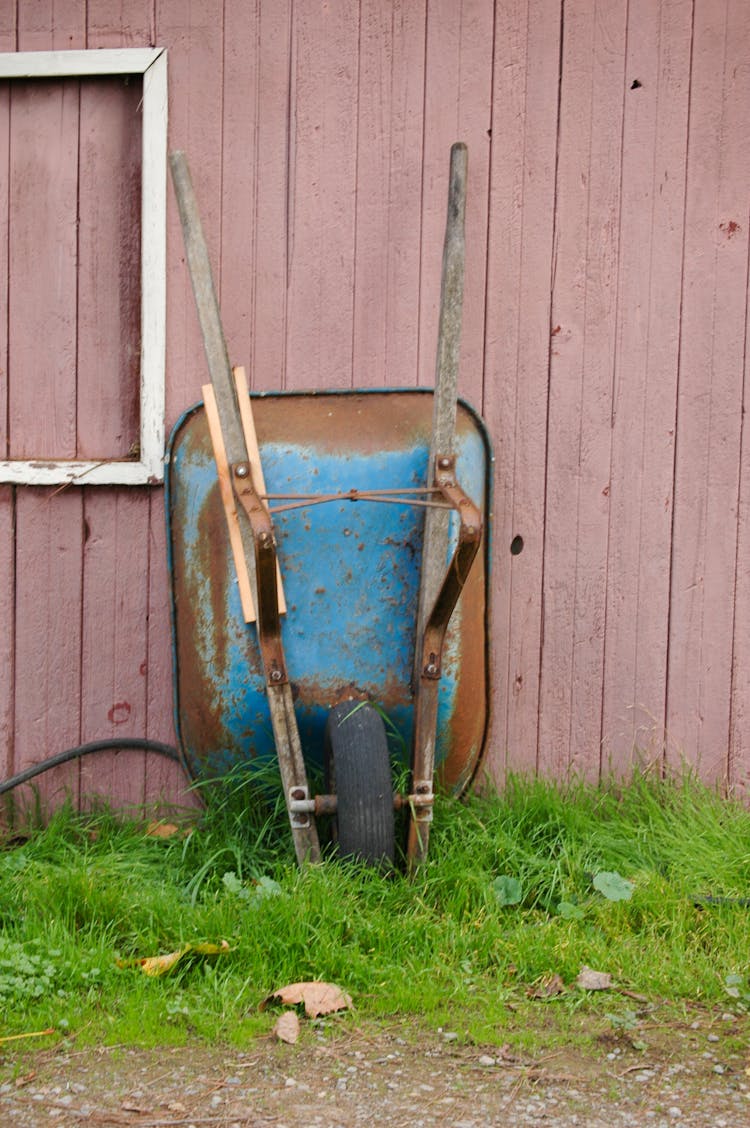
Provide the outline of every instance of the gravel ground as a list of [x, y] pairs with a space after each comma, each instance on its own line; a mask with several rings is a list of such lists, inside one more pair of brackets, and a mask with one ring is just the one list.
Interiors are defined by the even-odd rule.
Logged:
[[591, 1050], [563, 1049], [528, 1057], [506, 1047], [463, 1045], [453, 1031], [418, 1032], [407, 1026], [352, 1028], [351, 1024], [318, 1032], [307, 1027], [298, 1045], [286, 1046], [261, 1038], [244, 1053], [232, 1048], [195, 1046], [149, 1051], [123, 1047], [5, 1053], [0, 1059], [0, 1124], [14, 1128], [85, 1125], [151, 1128], [213, 1125], [228, 1128], [298, 1128], [366, 1125], [385, 1120], [391, 1128], [445, 1125], [454, 1128], [479, 1128], [486, 1125], [626, 1126], [734, 1128], [750, 1124], [750, 1079], [733, 1015], [650, 1033], [647, 1048], [636, 1050], [626, 1037], [603, 1033]]

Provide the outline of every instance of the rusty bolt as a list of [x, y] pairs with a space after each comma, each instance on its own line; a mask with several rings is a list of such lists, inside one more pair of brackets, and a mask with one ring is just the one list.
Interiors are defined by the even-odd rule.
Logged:
[[418, 785], [416, 789], [416, 793], [421, 795], [428, 794], [430, 790], [430, 788], [428, 784], [423, 783]]
[[277, 683], [281, 680], [283, 676], [281, 670], [277, 669], [273, 669], [270, 674], [270, 680]]
[[455, 484], [454, 480], [450, 478], [442, 478], [438, 480], [441, 487], [453, 487]]
[[235, 475], [237, 478], [246, 479], [249, 475], [249, 468], [248, 464], [243, 462], [239, 464], [235, 467]]
[[430, 676], [438, 674], [438, 668], [436, 664], [431, 662], [426, 665], [424, 670], [425, 674]]
[[448, 457], [441, 457], [438, 461], [438, 466], [443, 469], [450, 468], [451, 464], [451, 459]]
[[296, 788], [291, 791], [291, 797], [293, 800], [300, 801], [305, 799], [306, 795], [304, 790], [300, 788]]

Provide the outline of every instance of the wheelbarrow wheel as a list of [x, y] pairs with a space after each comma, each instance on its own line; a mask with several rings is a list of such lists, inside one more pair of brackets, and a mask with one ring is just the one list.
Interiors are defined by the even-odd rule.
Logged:
[[330, 712], [326, 728], [326, 769], [328, 788], [337, 795], [337, 812], [334, 832], [340, 856], [354, 859], [376, 867], [387, 868], [393, 864], [395, 855], [395, 833], [392, 779], [386, 732], [382, 717], [369, 703], [348, 701], [335, 706]]

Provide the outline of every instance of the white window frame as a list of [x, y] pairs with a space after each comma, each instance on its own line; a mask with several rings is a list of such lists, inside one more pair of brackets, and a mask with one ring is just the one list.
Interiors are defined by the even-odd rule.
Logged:
[[163, 48], [0, 53], [0, 79], [73, 77], [137, 74], [143, 75], [142, 122], [141, 265], [140, 448], [139, 461], [110, 459], [96, 461], [26, 460], [0, 461], [0, 482], [37, 485], [80, 484], [84, 485], [107, 484], [143, 485], [160, 483], [164, 476], [166, 295], [166, 165], [167, 143], [167, 51]]

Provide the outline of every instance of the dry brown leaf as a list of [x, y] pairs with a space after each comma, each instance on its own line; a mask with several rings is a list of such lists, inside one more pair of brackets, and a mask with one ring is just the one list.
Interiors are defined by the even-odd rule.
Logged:
[[274, 992], [265, 999], [261, 1005], [262, 1008], [272, 1003], [280, 1003], [286, 1006], [295, 1006], [301, 1003], [304, 1004], [306, 1015], [311, 1018], [352, 1008], [352, 998], [334, 984], [317, 981], [310, 981], [287, 985]]
[[584, 965], [576, 980], [577, 986], [586, 990], [606, 990], [611, 988], [612, 984], [612, 978], [609, 973], [596, 971]]
[[22, 1088], [29, 1084], [37, 1078], [37, 1070], [32, 1070], [26, 1074], [15, 1079], [14, 1084], [15, 1088]]
[[539, 999], [550, 998], [562, 994], [567, 990], [561, 977], [557, 973], [545, 978], [534, 988], [529, 990], [528, 996], [533, 999]]
[[274, 1036], [279, 1040], [288, 1044], [295, 1044], [298, 1040], [300, 1029], [299, 1019], [296, 1010], [286, 1011], [280, 1015], [274, 1027], [273, 1032]]
[[180, 829], [177, 825], [169, 822], [157, 821], [150, 821], [146, 827], [145, 832], [146, 836], [151, 836], [159, 838], [167, 838], [179, 833]]

